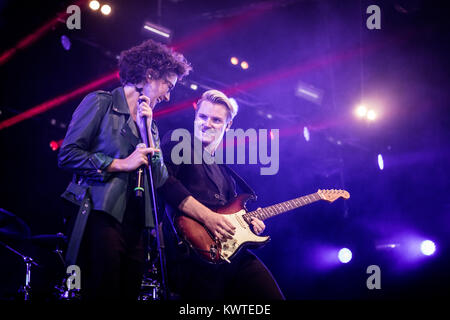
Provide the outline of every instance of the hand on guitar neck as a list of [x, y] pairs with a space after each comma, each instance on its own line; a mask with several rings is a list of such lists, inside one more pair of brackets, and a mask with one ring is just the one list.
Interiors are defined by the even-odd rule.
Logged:
[[[252, 217], [250, 221], [251, 224], [255, 233], [258, 235], [259, 235], [264, 231], [266, 226], [265, 225], [263, 221], [257, 218], [253, 217]], [[260, 209], [259, 207], [258, 210]]]

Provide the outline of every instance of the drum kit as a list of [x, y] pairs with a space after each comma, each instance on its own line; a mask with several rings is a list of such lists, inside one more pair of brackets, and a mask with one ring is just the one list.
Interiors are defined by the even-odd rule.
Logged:
[[30, 229], [26, 223], [23, 220], [7, 210], [0, 208], [0, 246], [6, 249], [10, 254], [21, 258], [24, 264], [25, 278], [23, 285], [18, 290], [19, 297], [24, 300], [31, 300], [32, 295], [31, 278], [33, 267], [40, 267], [40, 264], [35, 259], [25, 252], [26, 250], [19, 249], [16, 247], [25, 248], [36, 245], [42, 247], [48, 248], [49, 246], [53, 248], [52, 252], [58, 256], [58, 258], [61, 262], [61, 266], [64, 265], [63, 250], [68, 238], [63, 233], [51, 234], [31, 235]]
[[[80, 300], [80, 290], [73, 288], [67, 285], [66, 263], [64, 257], [64, 252], [67, 246], [68, 237], [62, 233], [52, 234], [48, 234], [32, 235], [29, 226], [20, 218], [7, 210], [0, 208], [0, 249], [3, 255], [7, 255], [10, 259], [19, 258], [23, 261], [24, 278], [23, 283], [17, 285], [18, 289], [13, 295], [15, 299], [30, 301], [35, 299], [33, 294], [31, 278], [33, 270], [49, 268], [52, 272], [56, 269], [61, 275], [52, 288], [51, 296], [45, 299], [58, 300]], [[161, 297], [161, 287], [158, 274], [157, 261], [154, 254], [154, 250], [149, 250], [146, 271], [142, 282], [139, 300], [159, 300]], [[52, 266], [41, 262], [30, 255], [27, 249], [32, 246], [40, 248], [46, 251], [51, 250], [51, 254], [56, 258], [52, 260]]]

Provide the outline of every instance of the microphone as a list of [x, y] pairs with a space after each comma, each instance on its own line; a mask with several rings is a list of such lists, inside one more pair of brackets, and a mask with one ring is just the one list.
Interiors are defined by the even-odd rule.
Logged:
[[[148, 139], [151, 138], [147, 136], [148, 129], [147, 124], [147, 118], [146, 116], [142, 116], [142, 122], [143, 128], [139, 128], [143, 142], [145, 143], [145, 147], [150, 147], [151, 145], [150, 146]], [[143, 93], [143, 88], [141, 88], [135, 87], [135, 89], [141, 96]], [[138, 105], [140, 105], [145, 100], [138, 98]]]
[[[136, 187], [134, 189], [136, 197], [141, 198], [142, 198], [144, 191], [144, 166], [141, 166], [137, 171], [136, 183]], [[139, 143], [136, 147], [136, 149], [139, 148], [146, 148], [146, 145], [143, 143]]]
[[[141, 166], [137, 171], [137, 177], [136, 186], [134, 190], [136, 195], [136, 197], [141, 198], [143, 197], [144, 191], [144, 174], [145, 166]], [[143, 115], [142, 119], [143, 125], [142, 131], [140, 127], [139, 129], [141, 132], [141, 136], [144, 142], [145, 143], [139, 143], [136, 148], [145, 148], [150, 145], [148, 140], [149, 138], [147, 135], [148, 130], [147, 127], [147, 117]], [[141, 96], [143, 93], [143, 88], [141, 88], [135, 87], [135, 89]], [[138, 99], [138, 104], [141, 104], [144, 100], [139, 98]]]

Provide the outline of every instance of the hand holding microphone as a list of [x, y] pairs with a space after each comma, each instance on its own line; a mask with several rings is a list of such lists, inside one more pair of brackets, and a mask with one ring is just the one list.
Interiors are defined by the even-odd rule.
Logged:
[[[147, 148], [147, 146], [152, 147], [154, 146], [150, 128], [152, 123], [152, 110], [150, 106], [150, 99], [146, 96], [142, 94], [142, 91], [138, 91], [140, 94], [138, 101], [137, 115], [136, 120], [141, 136], [144, 140], [144, 143], [138, 144], [136, 150], [143, 149]], [[142, 198], [144, 191], [144, 166], [140, 166], [137, 171], [136, 183], [136, 187], [134, 189], [136, 197]], [[148, 167], [149, 158], [147, 155], [145, 163]], [[155, 154], [153, 152], [151, 155]]]
[[[143, 137], [148, 134], [148, 137], [151, 137], [151, 133], [150, 130], [152, 122], [152, 118], [153, 114], [152, 109], [150, 106], [150, 100], [147, 96], [143, 95], [140, 95], [138, 101], [137, 114], [136, 121], [142, 137]], [[152, 141], [149, 141], [150, 145], [148, 146], [152, 147], [153, 146]]]
[[139, 143], [141, 144], [138, 144], [135, 150], [131, 155], [124, 159], [127, 163], [128, 170], [123, 170], [126, 171], [131, 171], [135, 170], [143, 165], [148, 166], [149, 164], [149, 159], [148, 154], [150, 154], [150, 157], [154, 155], [155, 152], [160, 152], [160, 150], [156, 148], [147, 148], [145, 144], [143, 143]]
[[153, 156], [155, 152], [160, 152], [160, 150], [156, 148], [147, 148], [143, 143], [138, 145], [134, 152], [125, 159], [114, 159], [110, 166], [108, 167], [107, 172], [130, 172], [135, 170], [144, 165], [147, 166], [149, 165], [148, 153]]

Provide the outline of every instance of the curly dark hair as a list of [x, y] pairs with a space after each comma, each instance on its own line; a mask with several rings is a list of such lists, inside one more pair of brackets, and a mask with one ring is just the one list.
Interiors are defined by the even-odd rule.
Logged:
[[160, 43], [151, 40], [147, 40], [142, 43], [127, 50], [121, 52], [119, 60], [119, 72], [121, 83], [124, 85], [128, 83], [135, 84], [143, 82], [149, 74], [154, 79], [160, 79], [170, 73], [175, 73], [180, 80], [190, 72], [192, 68], [183, 55], [174, 51], [170, 48]]

